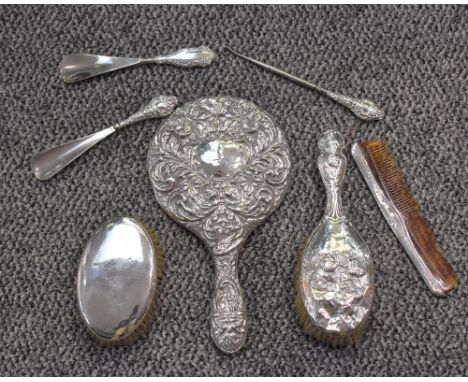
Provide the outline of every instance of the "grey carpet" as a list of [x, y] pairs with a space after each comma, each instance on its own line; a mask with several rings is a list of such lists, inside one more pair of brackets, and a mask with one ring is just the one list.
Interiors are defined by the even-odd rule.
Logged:
[[[468, 375], [467, 219], [467, 34], [468, 8], [464, 6], [114, 6], [1, 6], [0, 11], [0, 164], [0, 323], [0, 375], [254, 376], [411, 375]], [[208, 318], [214, 268], [209, 253], [195, 236], [170, 220], [156, 204], [145, 168], [148, 143], [159, 123], [147, 123], [115, 134], [50, 181], [40, 182], [32, 176], [28, 164], [32, 153], [70, 139], [92, 133], [129, 115], [156, 93], [174, 94], [184, 102], [204, 96], [229, 95], [249, 99], [271, 113], [285, 132], [292, 149], [294, 183], [282, 206], [247, 239], [240, 261], [240, 278], [248, 305], [249, 327], [246, 347], [231, 357], [217, 352], [210, 340]], [[435, 298], [428, 291], [386, 223], [351, 158], [344, 193], [344, 205], [369, 246], [376, 264], [377, 288], [372, 324], [360, 346], [333, 350], [305, 334], [294, 310], [293, 268], [300, 243], [320, 220], [326, 196], [316, 166], [318, 133], [330, 127], [342, 131], [348, 143], [379, 136], [388, 142], [461, 282], [459, 288], [448, 298]], [[160, 235], [167, 260], [156, 317], [148, 334], [130, 347], [102, 348], [89, 338], [79, 320], [73, 284], [82, 247], [92, 232], [105, 220], [122, 215], [134, 216], [150, 224]], [[73, 85], [63, 84], [56, 73], [62, 55], [74, 52], [96, 52], [118, 55], [143, 55], [203, 44], [218, 49], [225, 44], [315, 81], [331, 89], [376, 100], [388, 112], [384, 122], [364, 123], [333, 102], [226, 54], [219, 63], [206, 69], [184, 70], [166, 66], [142, 66]]]

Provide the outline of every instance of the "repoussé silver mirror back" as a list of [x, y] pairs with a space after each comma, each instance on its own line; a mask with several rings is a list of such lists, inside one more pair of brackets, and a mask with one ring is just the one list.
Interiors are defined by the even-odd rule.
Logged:
[[290, 154], [283, 132], [278, 128], [270, 116], [251, 102], [229, 97], [199, 99], [178, 108], [160, 127], [150, 143], [147, 166], [157, 201], [174, 220], [183, 225], [200, 237], [212, 252], [215, 264], [215, 287], [212, 300], [211, 335], [217, 347], [225, 353], [237, 352], [244, 344], [247, 331], [247, 317], [245, 304], [237, 273], [237, 263], [240, 247], [252, 230], [266, 219], [281, 202], [290, 184]]

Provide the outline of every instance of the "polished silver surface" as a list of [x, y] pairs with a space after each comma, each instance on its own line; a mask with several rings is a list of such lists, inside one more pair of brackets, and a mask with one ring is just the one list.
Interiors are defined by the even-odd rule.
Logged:
[[90, 238], [83, 252], [79, 265], [77, 279], [77, 296], [80, 313], [87, 327], [92, 334], [102, 341], [112, 343], [123, 340], [134, 333], [146, 318], [155, 296], [157, 279], [157, 271], [156, 253], [151, 237], [142, 223], [134, 219], [123, 217], [108, 222], [98, 229]]
[[246, 336], [247, 317], [245, 304], [237, 273], [237, 263], [240, 246], [255, 227], [266, 219], [281, 202], [290, 182], [290, 162], [289, 151], [283, 132], [276, 126], [271, 117], [252, 103], [244, 100], [226, 97], [200, 99], [178, 108], [160, 127], [150, 145], [148, 157], [148, 170], [158, 203], [174, 220], [183, 225], [199, 236], [211, 250], [215, 264], [215, 287], [212, 301], [211, 334], [217, 347], [227, 353], [234, 353], [243, 346]]
[[228, 140], [216, 140], [207, 142], [198, 146], [194, 158], [194, 162], [199, 169], [208, 176], [219, 178], [230, 177], [243, 170], [248, 160], [248, 153], [244, 144]]
[[224, 48], [228, 50], [235, 55], [255, 64], [265, 69], [299, 84], [317, 91], [327, 96], [336, 102], [348, 108], [358, 117], [365, 121], [380, 120], [384, 118], [384, 112], [373, 102], [367, 99], [357, 99], [330, 91], [303, 79], [277, 68], [236, 52], [229, 47], [225, 46]]
[[305, 309], [310, 319], [319, 330], [333, 336], [344, 337], [349, 336], [362, 327], [370, 313], [374, 295], [374, 269], [369, 249], [343, 212], [340, 193], [346, 170], [346, 158], [342, 152], [344, 143], [342, 135], [335, 131], [327, 131], [321, 137], [319, 142], [320, 154], [318, 161], [318, 167], [327, 192], [327, 203], [325, 213], [321, 221], [307, 241], [300, 266], [300, 290]]
[[352, 147], [352, 155], [361, 173], [372, 193], [379, 207], [387, 222], [397, 237], [413, 263], [422, 277], [431, 292], [438, 296], [445, 296], [449, 291], [453, 289], [453, 285], [447, 285], [446, 280], [441, 278], [438, 274], [434, 274], [427, 266], [424, 260], [425, 256], [421, 253], [421, 249], [415, 246], [407, 227], [404, 216], [400, 212], [391, 199], [386, 196], [386, 194], [374, 177], [370, 168], [366, 161], [364, 153], [360, 149], [359, 144], [355, 143]]
[[67, 83], [72, 83], [91, 78], [99, 75], [139, 64], [168, 64], [181, 67], [205, 67], [211, 64], [216, 58], [216, 53], [209, 48], [204, 46], [181, 49], [171, 53], [150, 58], [134, 58], [107, 56], [88, 54], [75, 54], [64, 56], [59, 66], [60, 77]]
[[47, 180], [59, 172], [69, 164], [95, 145], [114, 132], [122, 128], [144, 120], [164, 117], [170, 114], [177, 104], [177, 98], [172, 96], [156, 96], [149, 103], [141, 107], [139, 111], [117, 124], [98, 132], [51, 148], [34, 155], [31, 160], [31, 168], [34, 175], [40, 180]]

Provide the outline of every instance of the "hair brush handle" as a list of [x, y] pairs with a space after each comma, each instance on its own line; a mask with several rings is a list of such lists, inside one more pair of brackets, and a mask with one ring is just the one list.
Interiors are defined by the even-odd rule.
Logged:
[[318, 143], [320, 152], [318, 160], [318, 167], [324, 184], [326, 189], [327, 197], [327, 204], [324, 217], [331, 221], [339, 222], [345, 218], [342, 210], [341, 195], [341, 188], [345, 175], [347, 163], [346, 158], [343, 153], [344, 141], [343, 137], [339, 132], [332, 130], [328, 130], [323, 134]]
[[226, 254], [220, 255], [214, 255], [215, 265], [215, 287], [212, 301], [211, 324], [210, 326], [212, 339], [220, 350], [226, 353], [233, 353], [239, 350], [245, 344], [247, 324], [246, 309], [242, 290], [239, 283], [237, 266], [238, 250], [234, 249]]

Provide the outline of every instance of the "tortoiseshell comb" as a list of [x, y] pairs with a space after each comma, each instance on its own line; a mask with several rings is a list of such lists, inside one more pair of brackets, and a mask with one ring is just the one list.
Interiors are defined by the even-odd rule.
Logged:
[[458, 283], [457, 276], [449, 262], [445, 258], [442, 251], [437, 242], [435, 236], [422, 212], [398, 166], [396, 161], [389, 147], [381, 140], [370, 140], [354, 144], [352, 148], [352, 155], [369, 187], [385, 218], [431, 291], [434, 295], [443, 296], [455, 289]]

